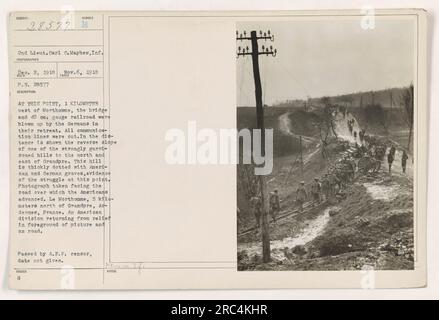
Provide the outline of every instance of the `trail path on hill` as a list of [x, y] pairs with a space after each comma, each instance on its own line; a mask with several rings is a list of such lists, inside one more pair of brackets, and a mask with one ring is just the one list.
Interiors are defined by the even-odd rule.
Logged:
[[[335, 130], [339, 138], [340, 138], [354, 144], [356, 141], [361, 146], [361, 142], [358, 135], [361, 129], [356, 119], [351, 115], [350, 114], [345, 116], [344, 118], [342, 114], [338, 113], [335, 117], [335, 121], [336, 125]], [[348, 125], [348, 120], [353, 120], [354, 125], [353, 126], [353, 132], [356, 131], [357, 133], [357, 138], [355, 139], [354, 135], [350, 133]]]

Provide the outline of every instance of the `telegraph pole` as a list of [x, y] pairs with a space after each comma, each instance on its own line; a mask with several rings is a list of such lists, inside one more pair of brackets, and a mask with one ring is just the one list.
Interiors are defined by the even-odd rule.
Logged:
[[[236, 32], [236, 41], [251, 41], [251, 52], [247, 45], [245, 48], [238, 47], [237, 57], [251, 55], [252, 58], [253, 72], [255, 88], [256, 112], [257, 128], [261, 130], [261, 152], [264, 157], [265, 155], [265, 137], [264, 114], [262, 99], [262, 90], [259, 66], [259, 55], [269, 55], [276, 56], [277, 50], [270, 45], [269, 47], [262, 45], [259, 51], [258, 40], [270, 41], [274, 41], [274, 37], [269, 30], [266, 32], [259, 31], [259, 37], [256, 31], [250, 31], [250, 37], [248, 37], [246, 31], [242, 33]], [[262, 258], [264, 263], [270, 262], [271, 258], [268, 213], [268, 203], [266, 183], [264, 175], [260, 175], [259, 179], [261, 195], [261, 204], [263, 209], [262, 220]]]

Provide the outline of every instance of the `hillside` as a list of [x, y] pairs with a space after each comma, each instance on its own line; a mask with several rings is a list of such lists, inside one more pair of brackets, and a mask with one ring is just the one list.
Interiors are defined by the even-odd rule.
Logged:
[[[352, 113], [358, 122], [361, 128], [372, 134], [388, 137], [403, 146], [408, 146], [409, 129], [407, 121], [407, 115], [404, 109], [403, 96], [408, 88], [404, 87], [402, 88], [391, 88], [382, 90], [363, 92], [327, 97], [330, 104], [335, 106], [346, 107], [348, 112]], [[289, 137], [279, 134], [278, 121], [278, 117], [283, 114], [289, 113], [293, 133], [297, 135], [312, 136], [316, 136], [318, 132], [315, 127], [318, 122], [324, 105], [322, 102], [323, 97], [317, 97], [306, 100], [290, 100], [279, 103], [273, 106], [264, 108], [266, 127], [275, 129], [275, 156], [288, 155], [297, 152], [299, 149], [298, 137], [293, 135]], [[255, 107], [237, 107], [237, 113], [238, 117], [237, 121], [239, 129], [243, 127], [252, 128], [256, 122]], [[410, 143], [413, 144], [413, 136]]]

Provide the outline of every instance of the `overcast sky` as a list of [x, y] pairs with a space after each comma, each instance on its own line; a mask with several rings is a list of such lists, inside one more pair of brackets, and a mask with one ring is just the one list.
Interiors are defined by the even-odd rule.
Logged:
[[[406, 19], [391, 20], [376, 19], [375, 30], [362, 30], [359, 20], [312, 21], [267, 22], [261, 23], [245, 22], [237, 24], [238, 31], [269, 30], [275, 35], [275, 42], [266, 41], [265, 45], [272, 45], [279, 51], [276, 57], [259, 56], [264, 103], [270, 105], [275, 102], [290, 99], [323, 96], [406, 86], [413, 82], [415, 59], [414, 21]], [[251, 56], [237, 58], [237, 106], [255, 106], [254, 87], [252, 71]], [[236, 45], [245, 47], [248, 43], [238, 41]], [[265, 41], [259, 40], [261, 46]]]

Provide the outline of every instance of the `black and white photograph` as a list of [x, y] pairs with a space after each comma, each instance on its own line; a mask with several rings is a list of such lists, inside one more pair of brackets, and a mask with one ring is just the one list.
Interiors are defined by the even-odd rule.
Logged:
[[375, 0], [371, 4], [315, 5], [299, 0], [284, 8], [274, 6], [223, 7], [176, 10], [119, 7], [54, 9], [12, 6], [4, 9], [4, 72], [3, 118], [4, 189], [0, 194], [3, 211], [3, 287], [0, 296], [40, 298], [36, 291], [57, 298], [62, 291], [75, 298], [83, 294], [155, 297], [174, 293], [178, 300], [185, 291], [193, 297], [223, 299], [246, 298], [248, 302], [210, 304], [178, 303], [166, 305], [167, 317], [198, 317], [242, 315], [277, 315], [264, 299], [385, 298], [437, 295], [431, 280], [437, 278], [437, 211], [435, 205], [435, 125], [435, 99], [432, 46], [434, 11], [431, 7], [384, 8]]
[[415, 255], [414, 176], [417, 142], [415, 125], [417, 88], [416, 19], [400, 16], [385, 17], [347, 16], [337, 19], [316, 16], [312, 18], [292, 21], [245, 21], [237, 23], [236, 46], [237, 125], [239, 130], [262, 131], [262, 147], [256, 148], [253, 135], [253, 145], [246, 149], [244, 137], [239, 136], [241, 159], [245, 158], [247, 150], [261, 149], [261, 154], [272, 158], [272, 172], [258, 175], [254, 169], [261, 165], [255, 162], [240, 161], [237, 167], [237, 255], [239, 271], [275, 271], [410, 270], [414, 269]]

